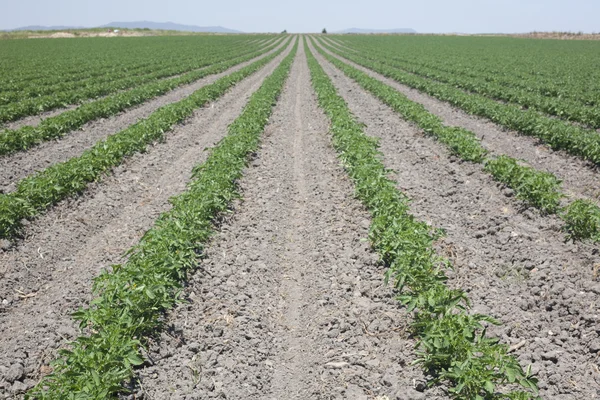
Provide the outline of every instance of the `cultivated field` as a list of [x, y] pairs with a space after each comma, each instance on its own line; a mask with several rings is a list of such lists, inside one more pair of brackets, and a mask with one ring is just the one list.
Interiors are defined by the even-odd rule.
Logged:
[[93, 399], [596, 399], [600, 398], [600, 178], [600, 43], [589, 41], [562, 41], [489, 37], [285, 35], [56, 39], [0, 41], [0, 370], [0, 399]]

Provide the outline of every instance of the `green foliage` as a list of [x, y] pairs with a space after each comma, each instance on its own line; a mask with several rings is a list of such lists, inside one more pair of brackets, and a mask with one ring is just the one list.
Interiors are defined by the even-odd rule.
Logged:
[[[331, 121], [330, 131], [334, 145], [345, 168], [355, 185], [357, 196], [371, 212], [372, 222], [369, 237], [373, 246], [379, 253], [382, 260], [388, 267], [387, 280], [392, 282], [398, 291], [400, 300], [414, 315], [412, 329], [418, 340], [417, 351], [420, 357], [416, 362], [435, 377], [436, 381], [446, 380], [452, 384], [451, 391], [452, 397], [458, 399], [533, 399], [537, 392], [536, 380], [523, 370], [515, 358], [508, 354], [507, 347], [485, 336], [485, 324], [496, 323], [493, 319], [487, 316], [471, 314], [466, 292], [456, 289], [449, 289], [445, 284], [447, 279], [444, 270], [451, 267], [450, 262], [437, 255], [433, 246], [440, 233], [408, 213], [408, 198], [396, 189], [396, 183], [388, 178], [388, 173], [381, 161], [377, 141], [365, 135], [360, 124], [352, 115], [343, 99], [337, 94], [333, 85], [305, 44], [312, 81], [320, 105]], [[506, 384], [517, 384], [525, 388], [526, 392], [516, 391], [505, 394], [498, 393], [497, 388]]]
[[[382, 62], [382, 63], [431, 80], [445, 83], [457, 88], [493, 99], [516, 104], [527, 109], [533, 109], [565, 120], [577, 122], [595, 128], [600, 128], [600, 110], [595, 104], [589, 105], [582, 102], [580, 98], [564, 96], [562, 90], [560, 96], [553, 95], [556, 91], [556, 86], [552, 85], [555, 90], [550, 90], [546, 85], [545, 90], [539, 91], [531, 90], [538, 83], [538, 76], [532, 75], [524, 76], [523, 71], [515, 70], [513, 76], [506, 76], [501, 79], [494, 75], [482, 71], [478, 74], [474, 74], [470, 64], [469, 69], [459, 64], [447, 65], [447, 57], [442, 65], [439, 61], [440, 58], [431, 58], [421, 53], [417, 59], [407, 57], [406, 53], [383, 52], [382, 48], [375, 49], [369, 48], [369, 52], [364, 55]], [[481, 64], [481, 57], [474, 60], [475, 65]], [[578, 93], [584, 92], [583, 87]], [[437, 52], [435, 57], [441, 57]]]
[[[376, 38], [360, 46], [360, 52], [346, 51], [324, 45], [331, 51], [347, 59], [406, 85], [424, 92], [434, 97], [447, 102], [471, 114], [484, 117], [506, 128], [517, 131], [525, 135], [536, 137], [556, 150], [563, 150], [596, 164], [600, 164], [600, 136], [595, 130], [575, 125], [570, 122], [540, 114], [536, 109], [524, 109], [518, 105], [503, 103], [474, 92], [467, 92], [451, 84], [422, 77], [415, 74], [390, 65], [386, 59], [388, 53], [384, 50], [373, 52], [369, 48], [378, 48], [377, 43], [373, 42]], [[594, 107], [593, 114], [599, 114], [598, 108]], [[590, 81], [588, 76], [584, 81], [586, 85]]]
[[[135, 63], [114, 59], [115, 55], [111, 55], [109, 59], [118, 65], [125, 63], [125, 67], [98, 70], [98, 67], [90, 67], [91, 71], [79, 70], [77, 79], [71, 80], [65, 77], [54, 84], [47, 84], [55, 79], [49, 72], [47, 79], [36, 80], [37, 85], [27, 81], [24, 88], [12, 91], [3, 90], [0, 94], [0, 110], [0, 122], [14, 121], [20, 118], [72, 104], [77, 104], [89, 99], [97, 98], [164, 78], [185, 73], [208, 65], [215, 60], [211, 55], [225, 52], [231, 54], [236, 51], [240, 53], [249, 47], [257, 50], [257, 45], [253, 46], [248, 43], [253, 37], [245, 37], [230, 44], [231, 47], [218, 47], [228, 42], [223, 40], [216, 43], [206, 40], [189, 53], [182, 57], [181, 53], [185, 48], [179, 47], [180, 54], [174, 53], [177, 48], [176, 41], [172, 49], [154, 49], [163, 52], [159, 58], [154, 54], [146, 60], [139, 60]], [[199, 56], [197, 51], [202, 51], [210, 55], [207, 61], [203, 55]], [[46, 70], [48, 66], [43, 64], [42, 68]], [[207, 47], [208, 42], [213, 46]], [[79, 79], [82, 75], [85, 79]], [[126, 55], [122, 56], [127, 59]]]
[[600, 208], [595, 204], [588, 200], [578, 199], [573, 202], [563, 210], [562, 216], [566, 223], [565, 229], [568, 234], [569, 239], [577, 240], [586, 239], [590, 239], [596, 242], [600, 241]]
[[140, 353], [147, 337], [161, 327], [163, 313], [177, 303], [182, 285], [188, 272], [195, 268], [198, 255], [211, 235], [214, 217], [226, 210], [232, 199], [238, 196], [236, 181], [241, 177], [249, 155], [258, 148], [261, 135], [288, 75], [296, 52], [297, 43], [292, 51], [251, 97], [243, 112], [229, 128], [228, 134], [211, 152], [205, 163], [195, 168], [187, 191], [171, 200], [173, 206], [171, 210], [163, 214], [130, 252], [126, 264], [113, 266], [110, 272], [106, 271], [95, 279], [93, 291], [97, 296], [89, 308], [81, 309], [73, 315], [90, 335], [80, 337], [72, 343], [69, 350], [63, 350], [59, 359], [54, 364], [54, 372], [46, 377], [28, 394], [29, 398], [51, 400], [74, 399], [97, 400], [115, 397], [118, 393], [126, 391], [123, 383], [132, 377], [134, 367], [143, 363]]
[[122, 162], [124, 158], [138, 152], [143, 152], [149, 144], [162, 138], [176, 124], [182, 122], [192, 114], [194, 110], [220, 97], [233, 85], [261, 68], [285, 50], [285, 46], [276, 52], [257, 61], [236, 72], [219, 79], [212, 84], [202, 87], [188, 97], [178, 102], [161, 107], [147, 118], [138, 122], [98, 143], [78, 157], [54, 165], [22, 180], [18, 183], [16, 191], [9, 194], [0, 194], [0, 234], [0, 238], [12, 238], [18, 235], [22, 219], [29, 219], [65, 198], [82, 192], [90, 182], [100, 179], [103, 173]]
[[558, 209], [563, 195], [560, 191], [560, 181], [554, 175], [547, 172], [538, 171], [530, 167], [519, 164], [516, 160], [506, 156], [499, 156], [499, 157], [487, 160], [485, 166], [485, 170], [493, 175], [495, 179], [505, 184], [515, 190], [517, 197], [524, 200], [533, 206], [547, 213], [555, 213]]
[[458, 127], [449, 127], [444, 125], [441, 119], [428, 111], [420, 104], [410, 100], [404, 95], [393, 88], [355, 68], [324, 52], [320, 51], [323, 56], [348, 76], [354, 80], [362, 87], [374, 95], [397, 112], [405, 119], [414, 123], [427, 133], [448, 146], [451, 152], [467, 161], [482, 162], [487, 152], [481, 145], [477, 137], [471, 132]]
[[235, 65], [249, 60], [273, 49], [278, 44], [274, 44], [265, 48], [255, 51], [253, 46], [249, 52], [240, 54], [239, 49], [235, 49], [231, 52], [217, 52], [212, 58], [209, 54], [202, 62], [210, 67], [199, 70], [195, 70], [176, 77], [151, 83], [123, 92], [94, 101], [86, 103], [74, 110], [64, 112], [56, 116], [45, 119], [37, 126], [26, 126], [13, 130], [6, 130], [0, 133], [0, 155], [4, 155], [29, 148], [42, 142], [60, 137], [73, 130], [79, 128], [88, 122], [100, 118], [106, 118], [142, 103], [152, 98], [157, 97], [180, 86], [191, 83], [206, 76], [222, 72]]
[[[445, 126], [440, 118], [426, 110], [420, 104], [410, 101], [402, 94], [391, 87], [332, 56], [317, 47], [318, 51], [329, 61], [364, 88], [400, 114], [405, 119], [415, 123], [426, 133], [433, 136], [442, 143], [446, 144], [451, 152], [466, 161], [484, 163], [486, 171], [491, 173], [493, 177], [514, 190], [519, 198], [546, 213], [554, 213], [559, 211], [560, 200], [565, 197], [560, 190], [560, 180], [550, 173], [536, 170], [530, 167], [520, 165], [518, 161], [505, 155], [496, 158], [486, 159], [487, 152], [481, 145], [475, 134], [462, 128]], [[569, 234], [569, 238], [576, 240], [589, 239], [597, 240], [593, 229], [598, 220], [598, 207], [594, 205], [586, 207], [577, 204], [566, 209], [574, 211], [561, 214], [566, 223], [565, 229]], [[332, 50], [333, 46], [325, 46]]]

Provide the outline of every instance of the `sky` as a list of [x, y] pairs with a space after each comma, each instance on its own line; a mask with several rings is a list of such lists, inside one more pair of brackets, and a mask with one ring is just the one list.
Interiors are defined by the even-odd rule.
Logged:
[[0, 0], [0, 29], [9, 29], [31, 25], [99, 26], [115, 21], [136, 21], [171, 22], [201, 26], [221, 26], [246, 32], [279, 32], [285, 29], [289, 32], [317, 32], [324, 28], [331, 32], [353, 27], [376, 29], [411, 28], [420, 33], [519, 33], [535, 31], [545, 31], [600, 32], [600, 0], [592, 0], [375, 0], [299, 0], [291, 2], [283, 0], [233, 0], [217, 1], [181, 0]]

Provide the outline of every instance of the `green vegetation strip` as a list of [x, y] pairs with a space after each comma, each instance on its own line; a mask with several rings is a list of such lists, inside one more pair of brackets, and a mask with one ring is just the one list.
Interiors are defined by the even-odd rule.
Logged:
[[588, 129], [557, 119], [542, 115], [534, 110], [524, 110], [517, 106], [509, 104], [505, 104], [475, 93], [467, 93], [448, 84], [434, 81], [388, 66], [378, 60], [374, 61], [354, 53], [344, 52], [327, 45], [323, 45], [327, 49], [344, 58], [381, 74], [398, 82], [424, 92], [436, 98], [458, 107], [470, 114], [481, 116], [509, 129], [517, 131], [525, 135], [535, 137], [547, 144], [555, 150], [563, 150], [571, 154], [600, 165], [600, 136], [594, 129]]
[[388, 171], [381, 162], [377, 141], [365, 135], [360, 124], [351, 113], [343, 99], [337, 94], [334, 86], [306, 45], [306, 49], [312, 80], [320, 105], [331, 120], [330, 131], [333, 137], [333, 143], [348, 173], [356, 185], [356, 195], [370, 211], [373, 219], [370, 231], [370, 241], [388, 267], [387, 278], [392, 280], [399, 293], [399, 298], [413, 314], [412, 331], [417, 338], [418, 363], [424, 368], [425, 372], [434, 376], [433, 383], [448, 381], [452, 385], [449, 390], [455, 399], [532, 399], [534, 394], [524, 391], [514, 391], [503, 394], [497, 392], [498, 386], [509, 384], [518, 384], [532, 392], [537, 393], [536, 380], [528, 376], [514, 357], [508, 354], [508, 346], [486, 336], [485, 323], [498, 323], [489, 316], [470, 313], [470, 305], [466, 293], [457, 289], [449, 289], [445, 284], [447, 279], [444, 270], [451, 267], [450, 261], [436, 255], [433, 244], [442, 235], [423, 222], [417, 221], [409, 212], [409, 199], [396, 188], [396, 183], [388, 178]]
[[78, 157], [72, 158], [65, 162], [56, 164], [20, 181], [15, 192], [8, 194], [0, 194], [0, 238], [11, 239], [18, 235], [23, 219], [30, 219], [49, 207], [70, 196], [83, 192], [89, 183], [100, 178], [104, 172], [121, 163], [125, 157], [145, 150], [149, 144], [162, 138], [176, 124], [182, 122], [193, 114], [194, 110], [220, 97], [235, 84], [264, 66], [284, 51], [286, 47], [283, 47], [274, 53], [261, 59], [238, 71], [219, 79], [211, 85], [204, 86], [183, 100], [161, 107], [147, 118], [138, 122], [98, 143]]
[[600, 215], [600, 207], [588, 201], [583, 201], [587, 207], [581, 207], [581, 201], [573, 202], [561, 210], [560, 200], [565, 197], [560, 188], [561, 181], [551, 173], [537, 170], [505, 155], [494, 158], [486, 158], [488, 153], [474, 133], [463, 128], [445, 126], [440, 118], [426, 110], [421, 104], [412, 101], [392, 87], [380, 81], [328, 54], [320, 48], [316, 47], [323, 56], [346, 75], [398, 113], [405, 119], [414, 123], [426, 133], [432, 136], [447, 146], [451, 152], [466, 161], [484, 164], [485, 171], [490, 173], [495, 179], [514, 190], [518, 198], [546, 213], [559, 213], [565, 222], [565, 229], [570, 239], [599, 239], [600, 221], [593, 216]]
[[[67, 89], [42, 96], [29, 98], [0, 107], [0, 122], [15, 121], [26, 116], [39, 114], [40, 112], [52, 110], [57, 108], [79, 103], [87, 99], [96, 98], [131, 88], [158, 80], [189, 72], [212, 64], [225, 59], [224, 54], [235, 54], [235, 51], [216, 49], [215, 51], [205, 55], [205, 57], [195, 58], [188, 60], [177, 60], [165, 66], [151, 66], [146, 68], [146, 72], [123, 72], [121, 77], [105, 81], [94, 79], [86, 84], [75, 89]], [[246, 46], [253, 50], [257, 50], [259, 46]], [[238, 48], [237, 54], [244, 51]]]
[[[436, 63], [430, 64], [409, 59], [389, 53], [380, 48], [376, 50], [363, 50], [362, 55], [365, 57], [422, 77], [436, 81], [446, 83], [469, 92], [476, 93], [492, 99], [518, 104], [529, 109], [533, 109], [565, 120], [577, 122], [595, 128], [600, 128], [600, 109], [594, 105], [586, 105], [576, 99], [572, 99], [565, 96], [546, 96], [533, 90], [529, 91], [522, 88], [515, 88], [503, 82], [491, 81], [484, 76], [461, 74], [461, 68], [441, 66]], [[533, 83], [538, 77], [535, 76], [529, 76], [529, 83]], [[520, 81], [527, 87], [526, 79], [521, 78]], [[340, 46], [331, 46], [338, 47], [342, 52], [348, 49]]]
[[[72, 81], [68, 81], [62, 80], [55, 84], [46, 84], [47, 81], [41, 81], [25, 89], [10, 91], [4, 91], [0, 92], [0, 104], [4, 105], [20, 101], [34, 97], [41, 97], [45, 95], [51, 95], [67, 91], [72, 92], [77, 91], [89, 86], [121, 79], [125, 77], [134, 75], [139, 76], [179, 66], [189, 65], [191, 69], [200, 68], [213, 62], [216, 55], [235, 54], [227, 58], [237, 57], [241, 55], [245, 52], [255, 51], [264, 46], [251, 43], [247, 40], [231, 47], [215, 46], [205, 49], [203, 56], [199, 57], [195, 54], [186, 54], [174, 63], [172, 59], [164, 59], [160, 57], [153, 60], [148, 60], [147, 65], [130, 66], [120, 65], [121, 70], [111, 71], [103, 71], [103, 74]], [[93, 72], [84, 70], [83, 73], [88, 73]], [[53, 82], [50, 76], [48, 81]], [[225, 61], [225, 56], [220, 58]]]
[[6, 130], [0, 133], [0, 155], [5, 155], [24, 150], [43, 142], [63, 136], [67, 133], [79, 128], [88, 122], [101, 118], [106, 118], [151, 99], [164, 94], [180, 86], [192, 83], [206, 76], [220, 73], [236, 65], [247, 61], [273, 49], [278, 44], [274, 44], [270, 47], [227, 61], [221, 62], [207, 68], [190, 72], [181, 76], [144, 85], [131, 90], [88, 103], [82, 105], [74, 110], [64, 112], [57, 116], [45, 119], [37, 126], [26, 126], [13, 130]]
[[178, 302], [182, 285], [189, 271], [193, 270], [201, 253], [213, 230], [213, 221], [218, 214], [226, 211], [232, 199], [239, 196], [236, 182], [241, 177], [249, 154], [257, 150], [261, 135], [288, 75], [297, 49], [297, 42], [292, 51], [251, 97], [243, 112], [229, 127], [227, 136], [213, 149], [206, 162], [195, 168], [187, 191], [171, 200], [173, 208], [159, 217], [154, 227], [147, 232], [138, 244], [128, 252], [129, 258], [125, 264], [113, 266], [112, 272], [105, 272], [96, 278], [93, 290], [97, 297], [88, 309], [82, 309], [74, 314], [81, 327], [92, 333], [88, 336], [82, 336], [72, 343], [70, 349], [61, 351], [61, 358], [54, 363], [54, 372], [46, 377], [27, 395], [31, 398], [61, 400], [65, 399], [98, 400], [114, 397], [117, 393], [125, 391], [123, 384], [133, 376], [133, 367], [144, 363], [139, 353], [145, 343], [144, 339], [162, 327], [164, 313]]

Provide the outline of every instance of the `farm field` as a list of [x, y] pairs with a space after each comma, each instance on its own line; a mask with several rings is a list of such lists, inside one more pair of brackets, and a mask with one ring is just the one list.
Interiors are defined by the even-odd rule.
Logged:
[[0, 399], [487, 399], [600, 399], [600, 178], [600, 95], [597, 42], [481, 37], [335, 35], [226, 35], [220, 36], [53, 39], [0, 42], [0, 278]]

